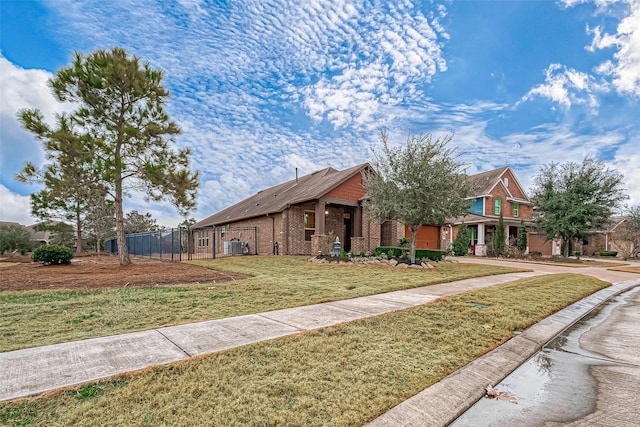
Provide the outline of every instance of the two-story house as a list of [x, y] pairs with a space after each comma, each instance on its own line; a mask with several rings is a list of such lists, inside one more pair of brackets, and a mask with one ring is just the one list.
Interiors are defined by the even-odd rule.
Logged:
[[506, 245], [516, 237], [518, 228], [523, 220], [527, 226], [531, 225], [533, 217], [533, 204], [529, 198], [512, 170], [509, 166], [508, 166], [469, 176], [469, 182], [473, 190], [472, 204], [467, 215], [449, 219], [446, 227], [450, 227], [450, 231], [443, 227], [443, 240], [452, 241], [457, 234], [458, 226], [464, 222], [469, 227], [471, 234], [470, 248], [473, 255], [487, 256], [487, 243], [492, 241], [495, 237], [500, 215], [502, 215], [505, 232]]

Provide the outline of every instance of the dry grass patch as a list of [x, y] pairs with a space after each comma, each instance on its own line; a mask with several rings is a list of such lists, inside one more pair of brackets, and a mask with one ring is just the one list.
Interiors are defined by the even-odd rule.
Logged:
[[583, 259], [550, 258], [542, 260], [538, 259], [499, 258], [502, 261], [510, 261], [520, 263], [538, 264], [577, 268], [596, 267], [607, 267], [622, 266], [627, 264], [613, 261], [600, 261], [588, 259], [587, 260]]
[[640, 274], [640, 266], [635, 266], [628, 265], [620, 267], [609, 268], [606, 270], [625, 272]]
[[310, 265], [305, 257], [236, 257], [197, 263], [223, 270], [239, 272], [254, 276], [247, 279], [224, 283], [193, 285], [178, 287], [126, 288], [105, 290], [0, 292], [0, 351], [8, 351], [30, 347], [148, 329], [170, 325], [215, 319], [350, 298], [474, 277], [519, 271], [511, 268], [465, 264], [443, 264], [434, 272], [395, 270], [389, 267], [322, 266]]
[[[359, 426], [371, 420], [510, 338], [513, 330], [521, 330], [573, 302], [609, 285], [594, 278], [571, 274], [559, 274], [525, 279], [453, 296], [422, 306], [350, 323], [237, 348], [197, 359], [149, 369], [139, 375], [93, 386], [101, 389], [92, 397], [84, 397], [84, 389], [0, 406], [0, 421], [17, 424], [28, 417], [35, 425], [108, 425], [153, 426], [158, 425], [189, 426], [193, 425], [256, 426], [276, 425], [333, 426]], [[489, 306], [485, 310], [468, 302], [474, 302]]]

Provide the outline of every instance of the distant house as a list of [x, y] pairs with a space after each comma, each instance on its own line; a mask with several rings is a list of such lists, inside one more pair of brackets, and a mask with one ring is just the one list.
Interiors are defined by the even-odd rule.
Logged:
[[612, 216], [602, 229], [593, 230], [585, 240], [580, 244], [576, 245], [575, 249], [583, 255], [596, 255], [600, 252], [607, 251], [618, 252], [618, 257], [622, 256], [625, 252], [629, 254], [633, 257], [640, 256], [640, 247], [635, 247], [632, 241], [627, 240], [626, 231], [626, 226], [627, 218], [624, 216]]
[[[367, 163], [340, 171], [329, 167], [258, 192], [254, 195], [198, 222], [191, 227], [194, 245], [197, 249], [208, 251], [214, 240], [209, 237], [213, 227], [223, 230], [246, 227], [255, 227], [256, 239], [249, 239], [248, 245], [255, 244], [258, 248], [251, 248], [250, 253], [268, 254], [276, 251], [280, 254], [293, 255], [315, 255], [320, 251], [327, 234], [331, 233], [339, 238], [343, 250], [358, 253], [362, 251], [373, 251], [380, 243], [380, 224], [370, 219], [362, 205], [362, 199], [366, 192], [362, 182], [362, 173], [371, 167]], [[220, 248], [211, 248], [212, 252], [222, 252]], [[232, 235], [228, 233], [221, 239], [227, 239]]]
[[464, 222], [469, 228], [471, 235], [470, 248], [472, 253], [479, 256], [487, 256], [487, 245], [495, 239], [500, 215], [502, 215], [507, 245], [516, 238], [518, 228], [523, 220], [528, 229], [528, 250], [551, 255], [553, 253], [555, 242], [546, 241], [531, 229], [533, 222], [533, 204], [513, 171], [508, 165], [500, 168], [468, 176], [474, 194], [472, 198], [472, 204], [468, 214], [460, 217], [447, 219], [447, 223], [441, 230], [442, 240], [452, 241], [457, 234], [458, 226]]
[[41, 244], [48, 244], [50, 240], [51, 236], [51, 231], [40, 231], [36, 229], [39, 224], [34, 224], [29, 226], [25, 226], [16, 222], [0, 221], [0, 225], [10, 227], [18, 227], [23, 229], [27, 231], [30, 235], [30, 239], [34, 242]]

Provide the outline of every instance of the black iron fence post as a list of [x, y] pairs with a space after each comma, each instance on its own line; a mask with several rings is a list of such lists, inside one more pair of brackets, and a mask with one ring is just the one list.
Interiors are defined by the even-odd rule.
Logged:
[[213, 241], [213, 259], [216, 259], [217, 239], [216, 240], [217, 235], [217, 231], [215, 226], [212, 227]]

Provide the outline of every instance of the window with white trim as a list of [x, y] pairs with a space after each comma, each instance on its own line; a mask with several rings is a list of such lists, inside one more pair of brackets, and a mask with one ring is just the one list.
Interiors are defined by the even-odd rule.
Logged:
[[305, 211], [304, 214], [305, 241], [311, 241], [311, 236], [315, 234], [315, 211]]
[[512, 211], [513, 217], [518, 217], [519, 215], [519, 207], [518, 203], [513, 203], [512, 207]]
[[494, 213], [495, 215], [499, 215], [501, 211], [501, 199], [499, 198], [495, 198], [494, 203]]
[[209, 245], [209, 230], [199, 230], [198, 233], [198, 246], [201, 247], [208, 247]]

